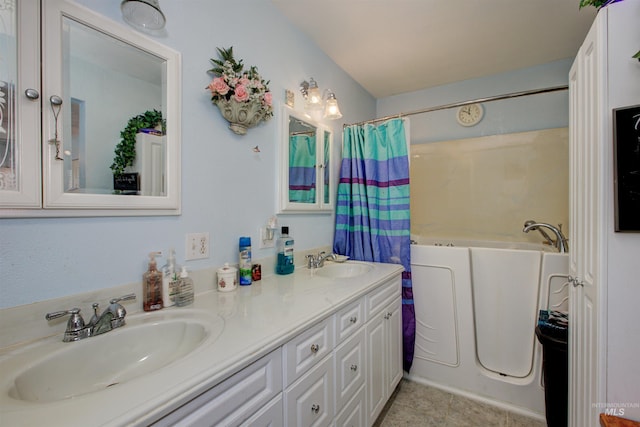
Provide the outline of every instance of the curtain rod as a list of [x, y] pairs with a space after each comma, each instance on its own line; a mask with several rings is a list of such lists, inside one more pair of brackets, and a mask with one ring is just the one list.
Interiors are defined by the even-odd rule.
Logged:
[[526, 96], [554, 92], [559, 91], [568, 90], [568, 85], [564, 85], [562, 86], [558, 86], [524, 91], [507, 94], [488, 97], [442, 105], [419, 110], [401, 113], [364, 121], [352, 124], [344, 124], [343, 127], [360, 125], [379, 122], [391, 119], [420, 114], [441, 110], [454, 108], [472, 104], [495, 101]]

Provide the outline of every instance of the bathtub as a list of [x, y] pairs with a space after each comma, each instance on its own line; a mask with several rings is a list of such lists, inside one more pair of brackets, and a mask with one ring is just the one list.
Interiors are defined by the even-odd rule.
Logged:
[[416, 338], [414, 362], [408, 379], [439, 388], [544, 421], [544, 391], [542, 385], [542, 349], [535, 336], [534, 330], [540, 309], [568, 310], [568, 256], [556, 252], [548, 246], [524, 243], [447, 240], [430, 240], [413, 237], [417, 242], [411, 246], [411, 267], [416, 319]]

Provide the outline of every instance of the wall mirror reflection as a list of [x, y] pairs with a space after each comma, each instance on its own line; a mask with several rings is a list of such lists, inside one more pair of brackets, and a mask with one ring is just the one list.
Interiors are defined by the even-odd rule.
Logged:
[[323, 211], [328, 212], [332, 211], [331, 180], [330, 171], [332, 132], [322, 125], [287, 107], [283, 107], [283, 116], [281, 150], [281, 158], [280, 209], [281, 213], [294, 213]]
[[[164, 111], [164, 97], [163, 80], [167, 61], [66, 17], [63, 20], [63, 80], [69, 89], [63, 103], [65, 116], [71, 119], [64, 121], [63, 133], [65, 192], [78, 192], [102, 194], [118, 194], [160, 196], [165, 195], [165, 139], [160, 128], [156, 132], [148, 131], [137, 136], [134, 162], [124, 170], [127, 174], [123, 182], [134, 185], [117, 185], [123, 179], [115, 179], [111, 166], [114, 161], [114, 149], [130, 119], [150, 110]], [[123, 174], [117, 173], [116, 178]]]

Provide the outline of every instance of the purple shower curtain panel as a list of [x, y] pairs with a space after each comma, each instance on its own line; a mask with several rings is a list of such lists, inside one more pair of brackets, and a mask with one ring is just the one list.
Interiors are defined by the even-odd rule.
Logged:
[[343, 134], [343, 150], [336, 204], [336, 226], [334, 240], [334, 252], [346, 255], [355, 260], [401, 264], [404, 268], [402, 275], [403, 366], [405, 371], [409, 372], [413, 360], [415, 337], [415, 315], [412, 288], [410, 262], [409, 163], [403, 119], [394, 119], [378, 125], [350, 126], [345, 128]]

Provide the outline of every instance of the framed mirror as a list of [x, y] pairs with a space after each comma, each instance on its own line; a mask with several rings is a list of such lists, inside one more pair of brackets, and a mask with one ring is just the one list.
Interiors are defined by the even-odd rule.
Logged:
[[280, 213], [331, 212], [333, 208], [333, 201], [331, 181], [331, 154], [332, 134], [328, 128], [297, 112], [287, 106], [283, 107], [281, 138], [280, 144], [281, 150], [280, 185]]
[[[116, 215], [175, 215], [180, 213], [180, 193], [181, 58], [179, 53], [118, 23], [105, 18], [84, 7], [65, 0], [50, 0], [42, 3], [41, 43], [42, 47], [42, 149], [43, 211], [37, 216]], [[161, 120], [132, 137], [135, 160], [124, 171], [133, 182], [123, 190], [118, 188], [117, 178], [124, 179], [121, 174], [114, 175], [113, 165], [116, 160], [116, 146], [120, 143], [129, 124], [149, 112], [157, 113]]]

